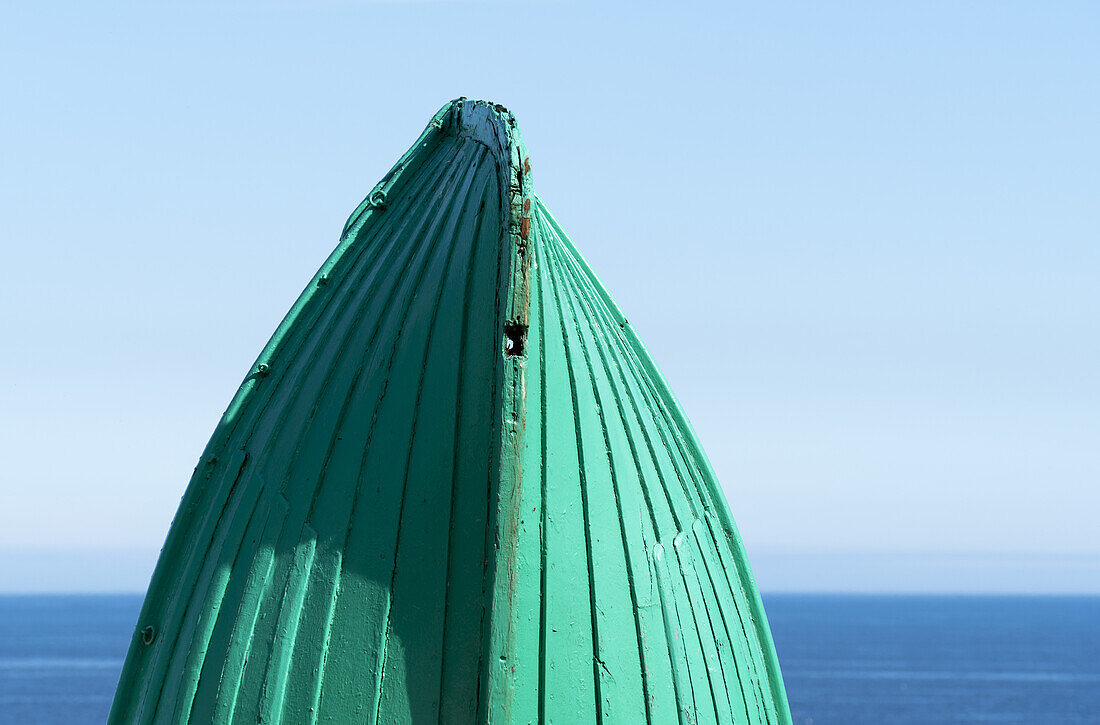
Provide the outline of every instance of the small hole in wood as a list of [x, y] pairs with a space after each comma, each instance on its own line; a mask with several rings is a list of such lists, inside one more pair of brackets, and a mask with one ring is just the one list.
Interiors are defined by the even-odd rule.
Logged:
[[506, 356], [520, 356], [524, 355], [527, 326], [516, 323], [510, 323], [505, 325], [504, 331], [505, 335], [505, 352]]

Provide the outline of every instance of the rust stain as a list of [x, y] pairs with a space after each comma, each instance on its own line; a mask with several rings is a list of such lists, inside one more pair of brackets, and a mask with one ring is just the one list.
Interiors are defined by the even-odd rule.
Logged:
[[530, 158], [526, 157], [524, 161], [524, 173], [529, 174], [531, 170]]
[[521, 238], [527, 242], [530, 228], [530, 216], [524, 216], [521, 222], [520, 232]]

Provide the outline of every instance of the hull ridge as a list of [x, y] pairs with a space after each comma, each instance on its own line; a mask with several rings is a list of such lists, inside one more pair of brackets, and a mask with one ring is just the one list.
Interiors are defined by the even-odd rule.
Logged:
[[484, 723], [790, 723], [790, 716], [764, 611], [726, 500], [683, 412], [625, 317], [532, 189], [530, 162], [513, 115], [499, 105], [461, 99], [443, 106], [414, 145], [350, 216], [337, 247], [303, 292], [246, 377], [203, 453], [166, 539], [131, 644], [110, 715], [112, 723]]

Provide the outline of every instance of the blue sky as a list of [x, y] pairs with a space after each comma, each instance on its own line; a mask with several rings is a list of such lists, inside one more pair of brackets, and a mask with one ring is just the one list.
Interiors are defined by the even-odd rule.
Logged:
[[722, 480], [764, 590], [1100, 591], [1100, 138], [1100, 11], [1094, 3], [679, 3], [453, 2], [220, 3], [204, 2], [3, 3], [0, 13], [0, 570], [0, 590], [142, 589], [197, 456], [245, 371], [300, 290], [334, 245], [346, 215], [413, 140], [442, 102], [459, 95], [496, 99], [517, 113], [530, 149], [538, 190], [629, 315], [687, 409]]

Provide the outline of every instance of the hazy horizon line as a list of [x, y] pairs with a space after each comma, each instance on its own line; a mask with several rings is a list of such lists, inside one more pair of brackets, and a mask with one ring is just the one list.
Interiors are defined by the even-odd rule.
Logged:
[[[1100, 552], [1017, 552], [813, 551], [749, 547], [749, 562], [760, 590], [766, 594], [810, 594], [1047, 596], [1100, 595]], [[146, 589], [159, 555], [159, 547], [48, 548], [0, 546], [0, 594], [142, 594]]]

